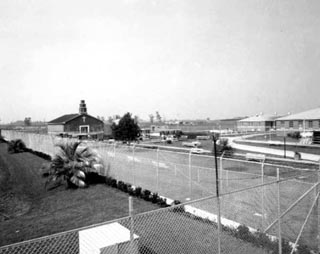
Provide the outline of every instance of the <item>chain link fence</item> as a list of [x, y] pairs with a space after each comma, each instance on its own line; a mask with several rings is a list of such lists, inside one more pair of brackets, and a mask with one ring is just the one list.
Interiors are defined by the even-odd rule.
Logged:
[[[213, 156], [198, 155], [185, 151], [176, 152], [164, 150], [154, 147], [149, 148], [89, 141], [88, 145], [97, 150], [106, 166], [102, 174], [112, 176], [119, 180], [139, 186], [165, 197], [182, 201], [182, 205], [140, 214], [132, 214], [127, 218], [87, 228], [72, 231], [0, 248], [0, 253], [312, 253], [308, 250], [319, 251], [319, 179], [317, 170], [308, 170], [260, 162], [246, 161], [220, 157], [216, 166]], [[53, 155], [56, 151], [55, 144], [64, 140], [46, 135], [3, 131], [3, 135], [8, 139], [21, 139], [32, 149]], [[217, 198], [217, 186], [220, 194]]]
[[[7, 246], [0, 247], [0, 254], [61, 253], [78, 253], [82, 254], [97, 253], [140, 253], [144, 254], [179, 253], [224, 253], [228, 254], [251, 253], [312, 253], [300, 251], [312, 250], [319, 251], [317, 237], [320, 233], [317, 224], [319, 206], [315, 205], [319, 195], [316, 191], [318, 184], [314, 185], [310, 191], [303, 194], [304, 196], [289, 212], [285, 211], [287, 204], [280, 204], [282, 192], [286, 190], [287, 181], [278, 180], [273, 182], [222, 195], [220, 197], [212, 196], [170, 207], [133, 215], [134, 208], [129, 197], [130, 208], [128, 217], [45, 237]], [[261, 198], [262, 189], [265, 189], [265, 198], [274, 199], [275, 206], [262, 208], [261, 203], [252, 203], [253, 197]], [[267, 192], [268, 189], [274, 191], [271, 193]], [[239, 201], [239, 196], [244, 197]]]

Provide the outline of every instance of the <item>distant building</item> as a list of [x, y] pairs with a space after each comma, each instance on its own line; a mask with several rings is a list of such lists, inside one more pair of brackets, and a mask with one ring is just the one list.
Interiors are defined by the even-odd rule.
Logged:
[[237, 130], [237, 127], [238, 121], [243, 119], [246, 117], [235, 117], [237, 118], [222, 119], [218, 121], [214, 127], [219, 130], [222, 130], [233, 131]]
[[241, 132], [259, 132], [268, 131], [275, 128], [275, 119], [280, 116], [274, 115], [268, 115], [260, 114], [254, 116], [243, 119], [238, 121], [237, 126], [237, 130]]
[[278, 130], [307, 131], [320, 131], [320, 108], [316, 108], [314, 109], [302, 112], [296, 114], [292, 114], [276, 119], [276, 129]]
[[48, 123], [48, 133], [58, 135], [72, 137], [77, 137], [80, 139], [86, 138], [99, 139], [103, 139], [104, 129], [104, 122], [92, 116], [87, 113], [87, 108], [84, 100], [81, 100], [79, 109], [79, 113], [71, 114], [67, 114], [59, 117], [49, 122]]

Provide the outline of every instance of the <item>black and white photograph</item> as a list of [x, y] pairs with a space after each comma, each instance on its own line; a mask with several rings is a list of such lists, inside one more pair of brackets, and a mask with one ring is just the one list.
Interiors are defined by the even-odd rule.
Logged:
[[320, 0], [91, 0], [0, 0], [0, 254], [266, 254], [320, 254]]

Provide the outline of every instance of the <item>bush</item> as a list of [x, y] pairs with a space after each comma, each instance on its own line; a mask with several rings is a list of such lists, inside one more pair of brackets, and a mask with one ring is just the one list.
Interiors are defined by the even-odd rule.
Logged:
[[5, 143], [6, 141], [2, 135], [0, 135], [0, 143]]
[[8, 143], [8, 152], [11, 153], [17, 153], [24, 152], [26, 150], [26, 146], [24, 142], [20, 139], [16, 139], [18, 140], [13, 140]]
[[118, 181], [117, 183], [117, 187], [118, 189], [123, 191], [124, 189], [124, 182], [122, 181]]
[[170, 205], [167, 204], [167, 200], [164, 198], [159, 198], [159, 199], [157, 204], [161, 207], [167, 207]]
[[136, 187], [135, 190], [135, 196], [140, 197], [141, 197], [142, 193], [142, 188], [140, 187]]
[[253, 240], [254, 240], [250, 231], [248, 227], [244, 225], [241, 225], [237, 227], [237, 231], [236, 236], [239, 238], [248, 242], [253, 242]]
[[150, 199], [150, 196], [151, 192], [150, 191], [145, 189], [145, 190], [142, 191], [141, 198], [142, 198], [147, 201], [151, 200]]
[[184, 206], [180, 204], [182, 203], [181, 202], [177, 200], [174, 200], [173, 205], [174, 205], [173, 212], [177, 212], [181, 213], [185, 212]]
[[135, 196], [136, 194], [134, 188], [130, 186], [128, 189], [128, 192], [130, 196]]
[[117, 188], [117, 180], [112, 178], [110, 184], [111, 187], [116, 188]]
[[293, 132], [287, 133], [287, 137], [289, 137], [295, 139], [300, 139], [301, 137], [300, 132], [296, 131], [297, 132]]
[[298, 244], [300, 245], [297, 247], [297, 254], [310, 254], [312, 253], [310, 249], [309, 250], [308, 246], [302, 244]]
[[95, 172], [88, 172], [86, 176], [86, 180], [88, 184], [101, 184], [106, 183], [106, 177], [102, 176]]
[[218, 143], [217, 146], [217, 153], [218, 155], [222, 155], [223, 152], [225, 152], [225, 155], [228, 156], [232, 156], [233, 152], [233, 149], [229, 143], [228, 139], [224, 138], [220, 138]]
[[159, 199], [158, 193], [152, 193], [151, 198], [152, 203], [157, 203]]

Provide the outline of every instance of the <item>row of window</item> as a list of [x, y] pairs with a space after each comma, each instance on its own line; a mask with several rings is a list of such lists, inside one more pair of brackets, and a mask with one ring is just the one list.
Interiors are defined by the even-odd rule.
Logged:
[[272, 121], [271, 123], [270, 121], [271, 124], [268, 123], [270, 122], [240, 122], [237, 124], [240, 126], [272, 126]]
[[[295, 127], [300, 128], [320, 128], [320, 120], [308, 120], [304, 121], [302, 120], [298, 120], [294, 121], [293, 120], [289, 121], [278, 121], [279, 124], [280, 122], [280, 126], [277, 124], [279, 127], [287, 127], [291, 128]], [[272, 127], [273, 126], [273, 122], [238, 122], [238, 126], [268, 126]]]
[[[320, 126], [320, 120], [309, 120], [305, 121], [299, 120], [297, 121], [287, 121], [289, 126], [289, 128], [293, 128], [294, 127], [294, 123], [298, 125], [295, 125], [300, 128], [319, 128]], [[280, 125], [281, 127], [285, 127], [285, 123], [286, 121], [280, 121]]]

